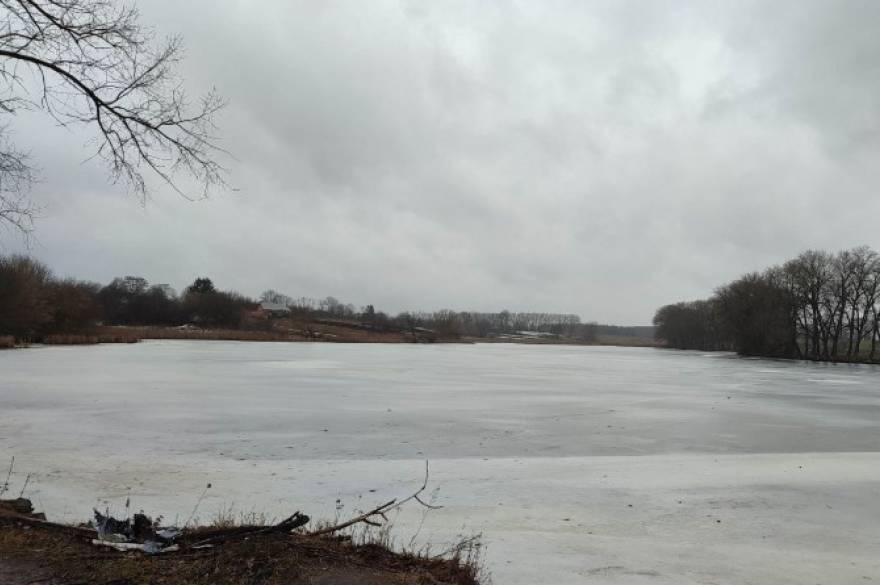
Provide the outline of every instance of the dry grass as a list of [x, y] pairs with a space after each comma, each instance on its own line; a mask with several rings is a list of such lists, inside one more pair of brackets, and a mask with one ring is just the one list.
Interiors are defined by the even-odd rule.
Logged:
[[302, 320], [288, 318], [259, 323], [262, 329], [204, 329], [195, 327], [133, 326], [102, 326], [86, 332], [48, 335], [43, 339], [44, 343], [52, 345], [80, 345], [102, 343], [134, 343], [144, 339], [248, 341], [271, 342], [312, 341], [351, 343], [408, 343], [441, 341], [423, 334], [404, 331], [374, 331], [365, 329], [358, 323], [336, 322], [332, 323]]
[[275, 522], [269, 518], [263, 513], [259, 513], [253, 510], [249, 511], [236, 510], [233, 504], [219, 508], [209, 527], [214, 528], [223, 529], [246, 526], [267, 526]]
[[0, 335], [0, 349], [12, 349], [16, 347], [15, 338], [12, 336], [4, 335]]
[[320, 323], [311, 321], [303, 321], [292, 319], [278, 319], [272, 323], [272, 329], [267, 330], [182, 328], [174, 327], [105, 327], [100, 330], [108, 332], [113, 331], [143, 339], [215, 340], [240, 341], [314, 341], [356, 343], [411, 343], [417, 341], [414, 335], [407, 332], [383, 332], [364, 330], [353, 325]]
[[461, 536], [454, 542], [446, 545], [436, 552], [430, 544], [418, 549], [412, 548], [414, 538], [407, 544], [399, 545], [395, 536], [394, 521], [376, 527], [365, 524], [358, 524], [346, 534], [355, 547], [362, 548], [377, 547], [389, 551], [397, 551], [405, 557], [426, 562], [442, 561], [451, 565], [460, 574], [467, 577], [472, 583], [488, 583], [489, 578], [483, 567], [483, 548], [481, 535], [467, 537]]
[[43, 343], [51, 345], [81, 345], [103, 343], [134, 343], [146, 339], [205, 340], [258, 341], [287, 341], [296, 340], [290, 334], [276, 331], [261, 331], [218, 329], [184, 329], [172, 327], [144, 327], [108, 326], [97, 328], [93, 331], [83, 333], [67, 334], [51, 334], [42, 339]]
[[249, 341], [291, 341], [291, 336], [285, 332], [275, 331], [220, 329], [183, 328], [171, 327], [105, 327], [100, 330], [107, 332], [117, 332], [142, 339], [208, 340]]
[[43, 343], [49, 345], [86, 345], [104, 343], [135, 343], [141, 340], [139, 337], [130, 334], [126, 332], [106, 331], [98, 331], [98, 332], [82, 334], [52, 334], [48, 335], [43, 339]]
[[405, 343], [447, 341], [439, 339], [432, 335], [418, 334], [408, 331], [380, 331], [364, 328], [362, 323], [354, 321], [348, 322], [341, 320], [314, 320], [293, 317], [276, 320], [275, 324], [276, 328], [287, 331], [296, 338], [304, 340], [352, 343]]
[[[436, 549], [430, 545], [414, 548], [415, 536], [406, 543], [399, 543], [396, 537], [395, 522], [398, 516], [394, 514], [382, 524], [377, 526], [365, 523], [358, 523], [345, 530], [317, 540], [322, 542], [327, 538], [336, 543], [344, 542], [359, 551], [382, 551], [408, 563], [423, 563], [433, 566], [443, 566], [447, 572], [452, 571], [460, 578], [451, 583], [460, 583], [462, 577], [467, 577], [466, 583], [489, 583], [489, 578], [483, 566], [483, 554], [482, 535], [460, 536], [454, 541]], [[262, 527], [276, 524], [278, 519], [268, 517], [263, 513], [235, 509], [235, 505], [227, 505], [219, 509], [208, 526], [194, 529], [201, 539], [215, 531], [243, 527]], [[336, 517], [331, 520], [321, 520], [296, 530], [297, 538], [310, 539], [309, 534], [339, 524], [343, 519], [345, 506], [340, 503], [337, 507]], [[353, 511], [357, 515], [363, 511]]]

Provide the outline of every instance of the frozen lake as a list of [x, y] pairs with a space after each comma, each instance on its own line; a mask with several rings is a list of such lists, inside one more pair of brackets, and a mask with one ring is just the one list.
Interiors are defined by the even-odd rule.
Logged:
[[[497, 585], [600, 583], [823, 583], [863, 583], [880, 577], [880, 368], [739, 359], [729, 355], [626, 348], [505, 345], [365, 345], [160, 341], [130, 345], [40, 348], [0, 352], [0, 467], [15, 454], [19, 478], [34, 471], [29, 493], [52, 518], [86, 518], [92, 504], [120, 508], [129, 495], [134, 507], [186, 518], [206, 481], [214, 485], [199, 512], [207, 520], [224, 505], [276, 515], [300, 509], [315, 516], [333, 518], [340, 498], [342, 515], [411, 491], [421, 483], [424, 460], [430, 460], [439, 511], [430, 513], [415, 542], [433, 541], [438, 549], [459, 534], [484, 533], [489, 568]], [[422, 513], [413, 509], [397, 519], [397, 535], [405, 545], [416, 532]]]

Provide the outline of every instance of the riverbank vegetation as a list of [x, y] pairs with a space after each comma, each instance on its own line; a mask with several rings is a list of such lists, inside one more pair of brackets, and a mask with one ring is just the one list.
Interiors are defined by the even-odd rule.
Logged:
[[[313, 583], [371, 585], [476, 585], [483, 582], [478, 538], [465, 539], [440, 553], [396, 550], [388, 528], [323, 532], [289, 520], [276, 524], [250, 520], [243, 523], [221, 520], [205, 526], [188, 526], [177, 538], [177, 543], [158, 554], [143, 554], [134, 543], [120, 551], [119, 539], [103, 541], [97, 528], [86, 525], [73, 526], [47, 521], [43, 514], [33, 514], [30, 500], [20, 498], [16, 500], [0, 500], [0, 582], [21, 585], [40, 583], [74, 584], [79, 583], [173, 585], [261, 583], [267, 585], [305, 585]], [[155, 533], [155, 525], [138, 523], [136, 514], [135, 522], [106, 519], [114, 525], [144, 533]], [[296, 513], [291, 518], [309, 521], [308, 517]]]
[[390, 315], [369, 304], [359, 309], [334, 298], [295, 298], [267, 289], [257, 300], [234, 291], [220, 290], [209, 277], [198, 277], [179, 294], [167, 284], [153, 284], [138, 276], [117, 277], [106, 285], [55, 276], [47, 266], [26, 256], [0, 256], [0, 348], [31, 343], [64, 344], [127, 343], [145, 339], [210, 339], [254, 341], [426, 342], [490, 340], [525, 343], [605, 343], [625, 345], [650, 345], [652, 329], [643, 327], [617, 327], [582, 322], [578, 315], [536, 312], [413, 311]]
[[808, 251], [789, 261], [761, 272], [750, 273], [717, 289], [710, 299], [666, 305], [655, 314], [656, 336], [670, 347], [685, 349], [738, 351], [741, 355], [806, 359], [823, 361], [876, 362], [880, 359], [880, 255], [867, 246], [838, 252]]

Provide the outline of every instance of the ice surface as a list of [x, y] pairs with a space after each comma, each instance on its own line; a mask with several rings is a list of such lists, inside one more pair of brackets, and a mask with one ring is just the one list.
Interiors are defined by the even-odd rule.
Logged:
[[[45, 348], [0, 352], [0, 461], [14, 453], [20, 473], [37, 472], [29, 492], [50, 517], [83, 520], [94, 504], [119, 509], [130, 495], [133, 508], [185, 518], [207, 482], [214, 484], [198, 514], [207, 520], [223, 506], [281, 516], [297, 510], [330, 518], [406, 493], [421, 483], [424, 459], [430, 459], [439, 511], [431, 512], [414, 543], [433, 542], [437, 551], [458, 534], [484, 532], [490, 568], [497, 584], [576, 583], [863, 583], [880, 575], [880, 368], [741, 359], [729, 355], [622, 348], [505, 345], [358, 345], [161, 341], [133, 345]], [[421, 512], [413, 509], [397, 519], [400, 542], [407, 545], [421, 521]]]

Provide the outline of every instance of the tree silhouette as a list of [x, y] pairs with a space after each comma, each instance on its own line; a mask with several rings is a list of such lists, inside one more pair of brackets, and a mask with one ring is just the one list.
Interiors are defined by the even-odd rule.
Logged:
[[[185, 197], [193, 197], [180, 183], [185, 176], [198, 182], [200, 195], [205, 197], [211, 188], [223, 184], [223, 169], [214, 158], [219, 151], [213, 136], [215, 115], [224, 102], [212, 91], [192, 105], [183, 90], [176, 68], [183, 54], [180, 37], [172, 37], [163, 43], [155, 42], [153, 30], [140, 24], [137, 10], [112, 0], [0, 0], [0, 78], [5, 86], [0, 88], [0, 115], [12, 116], [21, 109], [44, 110], [62, 126], [85, 125], [95, 130], [94, 155], [106, 161], [113, 181], [122, 180], [144, 201], [149, 190], [145, 172], [152, 173]], [[0, 125], [0, 223], [28, 233], [38, 210], [26, 194], [35, 177], [28, 156], [9, 142], [8, 127]]]
[[213, 282], [208, 277], [198, 277], [188, 289], [187, 289], [189, 293], [204, 294], [211, 294], [217, 292]]

